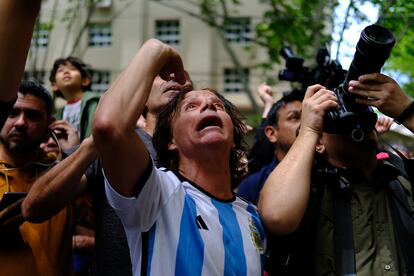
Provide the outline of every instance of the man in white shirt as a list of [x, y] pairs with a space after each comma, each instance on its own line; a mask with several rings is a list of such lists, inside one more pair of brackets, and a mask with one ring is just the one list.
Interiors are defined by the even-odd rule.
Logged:
[[[156, 40], [149, 40], [141, 48], [126, 69], [102, 98], [95, 115], [93, 133], [104, 168], [108, 199], [122, 220], [129, 243], [134, 275], [262, 275], [264, 233], [255, 207], [234, 195], [233, 190], [244, 171], [241, 157], [244, 153], [242, 142], [244, 127], [233, 105], [212, 89], [177, 93], [176, 97], [160, 112], [153, 140], [158, 156], [158, 163], [167, 169], [155, 168], [144, 145], [134, 131], [135, 123], [144, 109], [154, 78], [158, 75], [164, 79], [174, 78], [179, 83], [185, 83], [185, 75], [181, 58], [174, 49]], [[145, 242], [144, 251], [140, 255], [141, 245]], [[148, 239], [142, 238], [146, 231]]]

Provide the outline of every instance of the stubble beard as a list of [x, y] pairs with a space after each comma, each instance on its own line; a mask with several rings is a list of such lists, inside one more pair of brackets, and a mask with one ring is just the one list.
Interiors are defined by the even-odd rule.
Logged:
[[30, 153], [36, 151], [40, 148], [41, 140], [33, 142], [29, 144], [24, 144], [20, 143], [10, 142], [2, 137], [0, 137], [0, 140], [6, 150], [12, 154], [21, 155]]
[[288, 152], [291, 146], [292, 145], [285, 142], [279, 142], [279, 140], [276, 144], [276, 149], [284, 153], [285, 155]]

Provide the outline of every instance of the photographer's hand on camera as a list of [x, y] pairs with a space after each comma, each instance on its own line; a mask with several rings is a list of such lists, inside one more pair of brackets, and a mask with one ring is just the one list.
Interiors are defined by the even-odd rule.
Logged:
[[[384, 114], [397, 120], [401, 115], [412, 103], [412, 99], [406, 94], [404, 92], [394, 79], [379, 73], [373, 73], [360, 76], [357, 81], [350, 81], [349, 86], [349, 92], [360, 97], [356, 98], [356, 102], [361, 104], [373, 106], [377, 107]], [[414, 114], [412, 113], [398, 123], [402, 123], [413, 132], [414, 129]]]
[[318, 84], [308, 87], [303, 101], [302, 106], [301, 131], [309, 131], [314, 132], [318, 134], [318, 136], [322, 134], [323, 130], [323, 120], [325, 113], [329, 110], [338, 108], [337, 98], [334, 92], [327, 89], [321, 85]]
[[349, 82], [349, 92], [361, 97], [356, 98], [357, 103], [374, 106], [378, 108], [383, 113], [388, 116], [395, 118], [410, 104], [411, 100], [401, 89], [397, 83], [391, 78], [385, 75], [378, 73], [361, 75], [356, 82], [355, 80]]

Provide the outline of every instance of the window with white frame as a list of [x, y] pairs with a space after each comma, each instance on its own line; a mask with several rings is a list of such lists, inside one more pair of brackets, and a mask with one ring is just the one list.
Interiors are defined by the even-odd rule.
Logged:
[[100, 92], [100, 93], [104, 92], [109, 88], [110, 82], [110, 71], [108, 70], [94, 70], [92, 71], [91, 82], [91, 90], [94, 92]]
[[[244, 91], [243, 82], [243, 75], [239, 73], [237, 69], [231, 68], [225, 68], [224, 71], [224, 84], [223, 88], [224, 92], [240, 92]], [[245, 78], [246, 78], [248, 84], [249, 80], [249, 69], [244, 67], [243, 72]]]
[[180, 24], [179, 20], [156, 20], [155, 25], [155, 37], [167, 44], [172, 45], [178, 45], [180, 42]]
[[250, 18], [244, 17], [240, 18], [230, 18], [225, 21], [224, 28], [225, 36], [228, 42], [233, 43], [249, 43], [251, 40], [252, 36], [251, 23]]
[[89, 46], [94, 47], [110, 47], [112, 43], [112, 35], [111, 24], [109, 23], [93, 23], [89, 25]]
[[31, 41], [31, 47], [41, 48], [45, 48], [48, 46], [50, 29], [49, 25], [45, 23], [38, 23], [40, 24], [36, 24]]

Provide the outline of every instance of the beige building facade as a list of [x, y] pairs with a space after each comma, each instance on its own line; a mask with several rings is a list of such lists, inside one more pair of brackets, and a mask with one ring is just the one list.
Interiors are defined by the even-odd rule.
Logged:
[[[93, 91], [105, 91], [108, 86], [127, 65], [141, 44], [146, 40], [153, 37], [160, 39], [178, 50], [197, 88], [212, 87], [221, 92], [242, 110], [251, 111], [252, 105], [243, 88], [240, 76], [235, 70], [234, 64], [217, 31], [196, 17], [199, 11], [194, 1], [178, 0], [151, 1], [147, 0], [100, 0], [91, 13], [85, 0], [72, 1], [54, 0], [43, 0], [39, 24], [34, 33], [34, 37], [26, 68], [27, 75], [34, 75], [39, 78], [43, 78], [45, 84], [49, 85], [49, 73], [55, 59], [72, 55], [81, 58], [93, 68]], [[255, 35], [255, 23], [262, 17], [265, 7], [257, 0], [243, 0], [241, 5], [229, 7], [232, 17], [224, 32], [224, 37], [242, 65], [248, 78], [248, 85], [260, 105], [260, 101], [256, 94], [257, 88], [264, 79], [260, 69], [253, 69], [258, 64], [267, 60], [266, 50], [250, 41]], [[279, 93], [289, 89], [289, 83], [284, 83], [276, 89]], [[253, 53], [246, 51], [244, 47], [254, 45]]]

